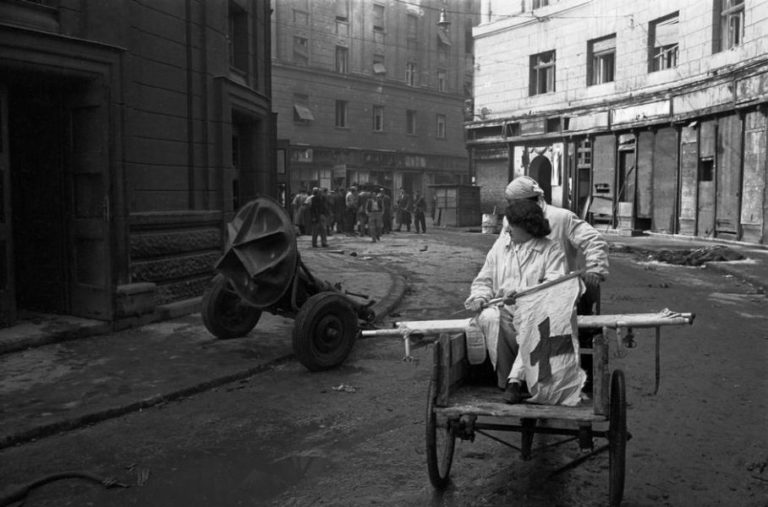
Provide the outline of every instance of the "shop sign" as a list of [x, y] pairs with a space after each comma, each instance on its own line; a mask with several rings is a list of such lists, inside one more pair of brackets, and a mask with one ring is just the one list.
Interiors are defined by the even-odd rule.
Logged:
[[614, 125], [626, 123], [641, 123], [648, 120], [665, 118], [669, 116], [671, 112], [671, 101], [669, 100], [655, 102], [611, 110], [611, 124]]

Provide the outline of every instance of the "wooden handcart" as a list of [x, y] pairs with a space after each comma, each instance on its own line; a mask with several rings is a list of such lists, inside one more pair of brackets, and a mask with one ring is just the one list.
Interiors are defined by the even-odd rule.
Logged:
[[[571, 468], [596, 454], [607, 450], [609, 455], [609, 499], [611, 507], [620, 505], [624, 489], [626, 443], [630, 436], [627, 428], [625, 378], [622, 370], [609, 368], [609, 341], [615, 338], [619, 350], [633, 346], [635, 328], [652, 328], [656, 329], [656, 390], [658, 390], [660, 373], [660, 328], [664, 326], [691, 324], [695, 316], [689, 313], [675, 313], [666, 311], [656, 313], [577, 316], [579, 330], [595, 330], [591, 349], [582, 348], [580, 353], [593, 355], [593, 393], [576, 406], [543, 405], [528, 403], [511, 405], [503, 402], [501, 392], [493, 385], [478, 385], [468, 382], [469, 372], [465, 333], [469, 319], [458, 320], [399, 322], [394, 329], [362, 331], [363, 336], [400, 336], [405, 340], [406, 356], [410, 355], [410, 339], [417, 336], [434, 339], [432, 372], [429, 384], [426, 415], [426, 453], [429, 478], [435, 488], [442, 489], [448, 485], [456, 438], [473, 441], [478, 433], [519, 450], [524, 461], [531, 459], [534, 434], [554, 434], [569, 437], [559, 443], [578, 439], [580, 447], [590, 451], [557, 471]], [[486, 431], [504, 431], [521, 433], [521, 442], [519, 448], [490, 435]], [[592, 441], [595, 437], [607, 439], [607, 444], [595, 448]], [[546, 425], [536, 423], [547, 420]]]

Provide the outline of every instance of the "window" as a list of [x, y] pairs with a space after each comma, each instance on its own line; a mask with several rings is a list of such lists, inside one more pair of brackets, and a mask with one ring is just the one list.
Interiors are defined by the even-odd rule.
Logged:
[[717, 52], [733, 48], [741, 44], [742, 42], [744, 27], [744, 0], [715, 0], [714, 4], [713, 39], [713, 52]]
[[530, 74], [529, 91], [531, 96], [541, 94], [555, 92], [555, 51], [547, 52], [530, 56]]
[[303, 10], [295, 9], [293, 11], [293, 19], [295, 24], [304, 26], [308, 25], [309, 16], [308, 12]]
[[408, 14], [406, 20], [406, 38], [409, 40], [418, 40], [418, 17], [412, 14]]
[[295, 123], [307, 124], [315, 119], [313, 114], [309, 106], [309, 96], [302, 94], [294, 94], [294, 104], [293, 119]]
[[309, 60], [308, 39], [298, 36], [294, 36], [293, 53], [293, 62], [297, 65], [304, 66], [308, 66]]
[[348, 103], [345, 101], [337, 100], [335, 106], [335, 127], [340, 128], [345, 128], [349, 125], [347, 123], [348, 107]]
[[374, 54], [373, 59], [373, 73], [378, 75], [382, 75], [386, 74], [385, 56], [381, 54]]
[[336, 21], [344, 22], [348, 22], [349, 18], [349, 0], [335, 0], [336, 13], [335, 16]]
[[445, 115], [439, 114], [436, 117], [436, 137], [442, 139], [446, 139], [446, 119]]
[[337, 73], [346, 74], [348, 73], [348, 48], [341, 46], [336, 46], [336, 52], [335, 69]]
[[437, 72], [437, 87], [438, 91], [443, 92], [447, 91], [446, 90], [446, 71], [442, 69], [438, 69]]
[[248, 68], [248, 13], [235, 3], [230, 1], [228, 5], [228, 13], [229, 31], [228, 35], [229, 51], [229, 62], [231, 67], [247, 74]]
[[376, 4], [373, 7], [373, 31], [384, 31], [384, 6]]
[[678, 13], [676, 12], [670, 15], [651, 22], [649, 26], [649, 72], [673, 68], [677, 66], [678, 52]]
[[417, 70], [416, 68], [416, 64], [412, 62], [408, 62], [406, 65], [406, 70], [405, 81], [408, 86], [416, 86], [416, 74]]
[[384, 131], [384, 110], [383, 106], [373, 106], [372, 113], [372, 129], [377, 132], [381, 132]]
[[406, 110], [406, 133], [410, 135], [416, 135], [416, 121], [417, 115], [416, 111], [412, 110]]
[[549, 4], [549, 0], [532, 0], [532, 9], [536, 9], [550, 5]]
[[616, 42], [616, 35], [614, 34], [609, 36], [592, 40], [588, 42], [587, 81], [588, 86], [614, 81]]
[[474, 43], [472, 31], [473, 26], [472, 25], [472, 21], [467, 21], [465, 25], [465, 29], [464, 30], [465, 34], [464, 41], [465, 50], [465, 54], [472, 55], [474, 50], [473, 43]]

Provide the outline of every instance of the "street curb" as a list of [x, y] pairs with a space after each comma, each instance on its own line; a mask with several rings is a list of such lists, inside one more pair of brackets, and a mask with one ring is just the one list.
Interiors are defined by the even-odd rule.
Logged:
[[274, 359], [254, 367], [199, 383], [164, 394], [160, 394], [134, 402], [85, 414], [53, 423], [43, 425], [13, 434], [0, 436], [0, 450], [66, 431], [78, 429], [84, 426], [114, 418], [206, 391], [219, 386], [247, 378], [290, 360], [295, 356], [291, 353]]
[[405, 277], [399, 274], [389, 273], [393, 282], [393, 286], [384, 298], [373, 306], [372, 308], [376, 316], [374, 322], [379, 322], [393, 310], [402, 300], [407, 289], [407, 283]]
[[[92, 424], [121, 416], [206, 391], [219, 386], [247, 378], [294, 358], [294, 354], [290, 353], [251, 368], [202, 382], [164, 394], [160, 394], [134, 402], [89, 413], [83, 415], [36, 427], [14, 434], [0, 436], [0, 450], [66, 431], [74, 430]], [[387, 315], [399, 304], [406, 292], [407, 284], [405, 277], [399, 274], [388, 272], [392, 280], [392, 288], [383, 299], [372, 306], [377, 322]]]

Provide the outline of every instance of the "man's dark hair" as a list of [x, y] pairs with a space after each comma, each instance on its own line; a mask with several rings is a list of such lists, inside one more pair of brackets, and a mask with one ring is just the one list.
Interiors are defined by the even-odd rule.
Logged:
[[508, 223], [522, 228], [533, 236], [538, 238], [547, 236], [551, 231], [549, 223], [544, 217], [543, 211], [536, 201], [525, 199], [518, 199], [510, 202], [505, 212]]

